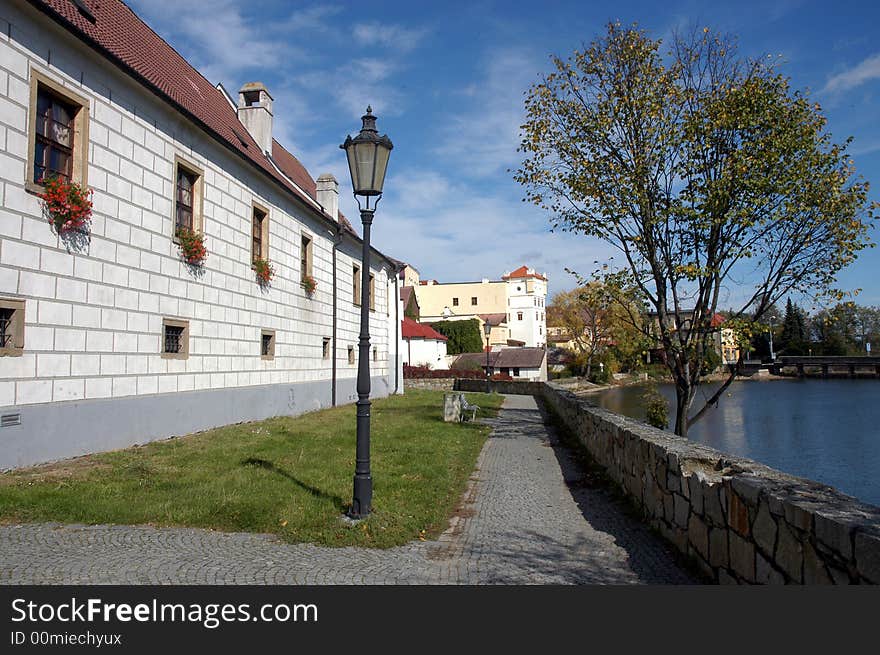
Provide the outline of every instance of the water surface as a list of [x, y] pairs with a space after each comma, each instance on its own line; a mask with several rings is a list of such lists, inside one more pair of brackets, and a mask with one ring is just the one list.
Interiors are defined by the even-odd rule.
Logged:
[[[690, 429], [689, 438], [722, 451], [750, 458], [782, 471], [822, 482], [869, 503], [880, 506], [880, 380], [872, 379], [803, 379], [734, 382], [715, 407]], [[642, 386], [619, 387], [584, 397], [602, 407], [641, 420], [645, 418]], [[659, 385], [659, 391], [668, 400], [670, 423], [674, 418], [674, 388], [670, 385]], [[701, 386], [694, 404], [695, 409], [702, 406], [702, 399], [711, 395], [711, 388]]]

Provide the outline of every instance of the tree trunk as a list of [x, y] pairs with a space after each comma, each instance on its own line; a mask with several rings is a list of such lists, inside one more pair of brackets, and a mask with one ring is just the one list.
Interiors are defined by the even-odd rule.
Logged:
[[676, 413], [674, 430], [675, 434], [686, 438], [688, 431], [688, 415], [694, 391], [693, 387], [676, 380]]

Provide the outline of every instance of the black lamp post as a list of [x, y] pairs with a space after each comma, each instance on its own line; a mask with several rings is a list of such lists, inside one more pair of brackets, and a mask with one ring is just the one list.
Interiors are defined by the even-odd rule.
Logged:
[[483, 327], [487, 345], [486, 350], [486, 393], [491, 393], [490, 382], [489, 362], [490, 346], [490, 340], [491, 326], [489, 323], [488, 319], [485, 319]]
[[372, 109], [368, 105], [366, 113], [362, 118], [362, 129], [355, 138], [348, 137], [340, 147], [346, 151], [352, 182], [353, 192], [359, 208], [363, 227], [363, 242], [361, 279], [361, 306], [357, 385], [358, 398], [356, 431], [357, 437], [355, 471], [353, 485], [353, 501], [349, 516], [354, 519], [365, 518], [371, 512], [372, 483], [370, 465], [370, 378], [369, 355], [370, 346], [369, 319], [370, 230], [376, 205], [381, 198], [388, 161], [393, 145], [387, 135], [379, 136], [376, 126], [376, 117], [372, 115]]

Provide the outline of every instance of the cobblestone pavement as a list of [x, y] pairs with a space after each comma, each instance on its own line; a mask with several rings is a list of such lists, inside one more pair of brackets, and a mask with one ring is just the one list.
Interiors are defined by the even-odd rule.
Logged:
[[578, 584], [693, 583], [698, 581], [678, 565], [670, 549], [638, 521], [627, 516], [605, 490], [580, 484], [583, 474], [566, 449], [558, 446], [532, 396], [508, 396], [483, 450], [462, 505], [448, 530], [434, 542], [418, 542], [385, 551], [355, 548], [332, 549], [305, 544], [286, 544], [271, 536], [190, 529], [135, 526], [32, 524], [0, 527], [0, 584], [431, 584]]

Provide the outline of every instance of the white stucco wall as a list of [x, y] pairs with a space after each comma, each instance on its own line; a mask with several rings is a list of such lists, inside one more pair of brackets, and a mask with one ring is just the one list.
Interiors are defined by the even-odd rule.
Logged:
[[449, 368], [446, 357], [447, 350], [445, 341], [432, 339], [404, 339], [403, 352], [406, 363], [413, 366], [428, 366], [431, 370], [445, 369]]
[[[239, 159], [167, 105], [59, 27], [21, 2], [0, 5], [0, 186], [0, 295], [26, 300], [25, 352], [20, 357], [0, 357], [0, 407], [7, 406], [331, 379], [331, 361], [322, 358], [322, 338], [331, 336], [332, 286], [332, 234], [328, 226], [266, 179], [256, 168]], [[25, 190], [30, 71], [37, 70], [90, 101], [88, 185], [95, 190], [90, 242], [80, 251], [67, 249], [42, 216], [38, 198]], [[181, 261], [172, 238], [173, 161], [178, 155], [204, 169], [204, 228], [209, 254], [202, 274], [193, 274]], [[359, 310], [350, 300], [352, 261], [360, 256], [357, 244], [343, 243], [338, 254], [339, 291], [336, 359], [339, 379], [356, 377], [356, 365], [348, 364], [347, 346], [357, 346]], [[389, 273], [376, 267], [376, 311], [371, 313], [371, 335], [379, 358], [371, 363], [373, 377], [394, 374], [388, 363], [397, 319], [389, 306]], [[258, 285], [250, 268], [250, 229], [252, 201], [269, 208], [269, 256], [277, 275], [267, 291]], [[188, 360], [160, 358], [160, 333], [164, 317], [188, 320], [191, 336]], [[299, 247], [303, 233], [313, 239], [313, 273], [319, 287], [310, 300], [299, 285]], [[260, 333], [263, 328], [276, 330], [276, 359], [260, 359]]]

